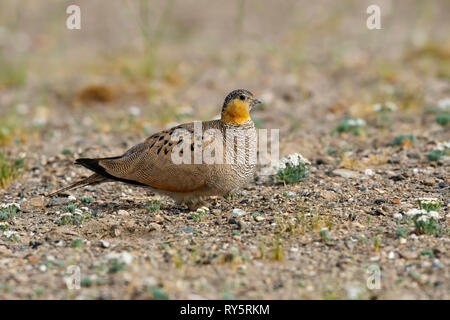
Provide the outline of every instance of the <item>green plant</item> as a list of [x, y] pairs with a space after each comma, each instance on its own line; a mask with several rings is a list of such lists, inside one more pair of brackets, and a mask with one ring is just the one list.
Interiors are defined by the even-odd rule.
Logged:
[[146, 210], [151, 212], [155, 212], [159, 210], [161, 206], [161, 201], [159, 200], [148, 200], [148, 203], [146, 207]]
[[409, 231], [409, 227], [405, 226], [398, 226], [396, 230], [396, 234], [400, 237], [405, 238], [407, 238], [408, 235], [410, 230]]
[[438, 161], [444, 154], [444, 152], [440, 150], [431, 150], [426, 156], [428, 160], [433, 161]]
[[5, 222], [0, 222], [0, 230], [3, 231], [9, 229], [9, 224]]
[[18, 115], [16, 111], [9, 108], [5, 108], [4, 110], [0, 110], [0, 117], [1, 121], [0, 128], [0, 146], [6, 146], [10, 141], [14, 140], [18, 144], [25, 141], [27, 137], [25, 125], [25, 121], [23, 117]]
[[374, 237], [373, 245], [375, 253], [376, 252], [378, 252], [380, 247], [381, 242], [379, 237], [378, 235]]
[[73, 239], [71, 243], [71, 247], [73, 248], [77, 248], [81, 246], [82, 246], [82, 245], [84, 241], [83, 239], [77, 238], [75, 239]]
[[[402, 134], [400, 135], [395, 137], [392, 143], [391, 142], [391, 146], [403, 146], [406, 144], [412, 144], [415, 138], [413, 134]], [[409, 141], [409, 142], [407, 141], [408, 139]]]
[[108, 260], [109, 267], [108, 269], [108, 273], [115, 273], [119, 271], [121, 271], [125, 269], [125, 263], [120, 261], [116, 258], [114, 258]]
[[434, 254], [433, 250], [423, 250], [419, 253], [423, 256], [432, 256]]
[[166, 292], [165, 292], [163, 288], [159, 286], [150, 286], [148, 289], [152, 295], [152, 298], [155, 300], [168, 300], [170, 299], [170, 295]]
[[415, 218], [413, 219], [416, 229], [419, 234], [434, 234], [441, 233], [442, 231], [442, 227], [438, 224], [436, 222], [433, 218], [428, 218], [425, 216], [420, 216], [422, 217]]
[[55, 224], [60, 225], [58, 226], [69, 224], [80, 225], [85, 219], [90, 218], [92, 217], [92, 213], [90, 212], [89, 208], [85, 207], [81, 207], [79, 210], [73, 202], [73, 200], [71, 200], [68, 205], [63, 207], [63, 211], [64, 211], [58, 218], [55, 222]]
[[0, 152], [0, 187], [5, 189], [11, 180], [19, 176], [24, 166], [24, 158], [15, 159], [11, 159], [7, 158], [3, 152]]
[[172, 11], [173, 4], [173, 0], [169, 0], [164, 2], [165, 3], [159, 20], [152, 33], [149, 29], [150, 23], [150, 11], [149, 2], [145, 0], [141, 0], [139, 3], [139, 20], [138, 20], [144, 45], [145, 54], [144, 65], [144, 76], [151, 80], [154, 76], [156, 71], [159, 45], [163, 36], [167, 23]]
[[10, 219], [16, 215], [16, 214], [20, 209], [20, 205], [16, 203], [9, 203], [7, 204], [1, 204], [0, 207], [0, 220], [5, 220]]
[[323, 241], [327, 242], [332, 240], [332, 238], [329, 232], [328, 228], [324, 228], [326, 227], [322, 228], [319, 232], [319, 236], [320, 235]]
[[0, 51], [0, 68], [3, 72], [0, 72], [0, 86], [9, 86], [13, 87], [14, 86], [19, 87], [23, 86], [26, 82], [27, 78], [27, 65], [25, 60], [15, 60], [7, 59]]
[[308, 165], [310, 165], [310, 162], [300, 154], [296, 153], [290, 155], [286, 158], [281, 159], [278, 163], [273, 166], [277, 178], [287, 183], [294, 183], [300, 181], [305, 178], [308, 174]]
[[198, 208], [195, 212], [191, 212], [191, 217], [193, 220], [194, 221], [200, 221], [204, 219], [205, 213], [206, 215], [209, 211], [209, 208], [205, 207], [200, 207], [202, 208]]
[[82, 203], [88, 204], [92, 202], [92, 198], [87, 196], [83, 197], [81, 197], [80, 200]]
[[[439, 217], [439, 213], [433, 210], [419, 209], [411, 209], [405, 213], [408, 218], [408, 224], [411, 219], [415, 227], [416, 232], [419, 234], [440, 234], [443, 232], [443, 228], [438, 223]], [[423, 202], [423, 197], [420, 205], [423, 207], [427, 207]], [[431, 206], [436, 208], [436, 205]]]
[[396, 111], [398, 109], [396, 105], [392, 102], [388, 101], [382, 104], [377, 104], [373, 105], [373, 110], [378, 114], [377, 125], [380, 127], [385, 127], [390, 126], [392, 122], [390, 116], [391, 113]]
[[70, 155], [71, 154], [71, 150], [67, 148], [64, 148], [61, 152], [62, 155]]
[[19, 234], [15, 231], [8, 231], [10, 230], [2, 232], [4, 237], [5, 237], [5, 240], [15, 242], [13, 241], [17, 241], [20, 238]]
[[428, 160], [433, 161], [438, 161], [442, 156], [449, 155], [450, 153], [450, 141], [449, 141], [442, 143], [438, 143], [438, 144], [435, 149], [431, 151], [426, 155]]
[[420, 209], [423, 209], [427, 211], [427, 212], [434, 211], [438, 211], [442, 204], [441, 200], [440, 202], [437, 198], [417, 198], [416, 200]]
[[223, 197], [225, 199], [234, 199], [236, 197], [236, 193], [232, 192], [228, 194], [224, 194]]
[[342, 120], [341, 120], [336, 127], [332, 130], [331, 135], [334, 135], [335, 133], [350, 132], [354, 134], [354, 135], [358, 135], [361, 133], [361, 129], [366, 125], [366, 123], [364, 119], [356, 118], [346, 118]]
[[450, 113], [440, 113], [436, 116], [435, 121], [442, 126], [447, 126], [450, 121]]
[[282, 261], [283, 259], [283, 249], [281, 244], [281, 240], [279, 235], [276, 235], [274, 241], [274, 245], [272, 249], [272, 258], [277, 261]]
[[82, 278], [80, 282], [80, 285], [83, 287], [90, 287], [92, 285], [92, 281], [90, 277], [87, 276], [87, 277]]

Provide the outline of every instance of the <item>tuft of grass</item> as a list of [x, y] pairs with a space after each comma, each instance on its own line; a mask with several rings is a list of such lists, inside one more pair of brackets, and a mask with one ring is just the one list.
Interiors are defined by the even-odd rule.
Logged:
[[445, 155], [444, 151], [440, 150], [433, 150], [426, 154], [427, 159], [431, 161], [438, 161], [441, 157]]
[[70, 149], [66, 148], [64, 148], [61, 152], [62, 155], [70, 155], [72, 153]]
[[281, 240], [279, 235], [276, 235], [274, 241], [274, 245], [272, 249], [272, 256], [273, 260], [280, 261], [284, 260], [283, 259], [283, 249], [281, 244]]
[[374, 105], [373, 104], [373, 109], [377, 114], [378, 115], [377, 122], [377, 126], [382, 128], [391, 126], [392, 122], [391, 117], [391, 113], [397, 110], [398, 108], [396, 104], [390, 101], [389, 101], [382, 103], [378, 103]]
[[87, 196], [85, 197], [81, 197], [80, 200], [82, 203], [88, 204], [92, 202], [92, 198], [91, 197], [87, 197]]
[[141, 0], [139, 3], [139, 18], [138, 20], [144, 45], [144, 56], [143, 64], [144, 76], [148, 79], [153, 79], [157, 70], [158, 62], [158, 52], [169, 18], [171, 15], [174, 1], [172, 0], [165, 1], [164, 7], [157, 23], [153, 30], [150, 30], [150, 10], [149, 2], [145, 0]]
[[11, 180], [16, 178], [20, 175], [22, 170], [24, 166], [24, 158], [12, 159], [7, 158], [3, 152], [0, 152], [0, 188], [6, 188]]
[[399, 237], [403, 238], [407, 238], [408, 235], [410, 230], [408, 226], [398, 226], [396, 230], [396, 233]]
[[427, 211], [427, 212], [434, 211], [438, 211], [442, 205], [442, 202], [437, 199], [431, 198], [417, 198], [416, 200], [420, 209], [423, 209]]
[[319, 232], [319, 234], [323, 241], [326, 242], [332, 241], [332, 238], [329, 232], [328, 228], [324, 228], [326, 227], [322, 228]]
[[419, 209], [415, 209], [408, 210], [405, 214], [407, 217], [403, 223], [409, 225], [413, 222], [415, 229], [415, 233], [420, 234], [429, 234], [427, 235], [443, 234], [448, 232], [448, 230], [445, 231], [443, 227], [438, 223], [440, 218], [438, 211], [442, 203], [437, 199], [431, 198], [420, 198], [415, 200], [418, 202]]
[[151, 212], [155, 212], [159, 210], [161, 206], [161, 200], [149, 200], [146, 207], [146, 210]]
[[[0, 220], [7, 220], [13, 218], [20, 209], [20, 207], [18, 204], [14, 203], [11, 203], [7, 204], [1, 204], [0, 209]], [[3, 223], [1, 229], [2, 230], [6, 230], [10, 226], [6, 223]], [[6, 229], [2, 229], [5, 228], [7, 228]]]
[[86, 217], [85, 215], [73, 214], [67, 214], [63, 215], [58, 219], [54, 222], [59, 226], [69, 224], [78, 225], [82, 223], [85, 219]]
[[448, 142], [444, 142], [438, 143], [436, 147], [430, 152], [426, 155], [428, 160], [433, 161], [437, 161], [443, 156], [450, 155], [450, 141], [446, 141]]
[[83, 287], [90, 287], [92, 285], [92, 281], [90, 277], [88, 276], [83, 278], [82, 278], [80, 282], [80, 285]]
[[296, 153], [290, 155], [287, 157], [282, 159], [277, 163], [273, 167], [276, 173], [276, 177], [281, 180], [285, 183], [293, 183], [298, 182], [302, 180], [308, 176], [308, 167], [310, 164], [310, 162], [300, 154]]
[[4, 231], [8, 229], [9, 229], [9, 224], [5, 222], [0, 222], [0, 231]]
[[69, 212], [74, 213], [74, 212], [77, 208], [77, 207], [74, 203], [70, 202], [70, 203], [62, 208], [63, 212]]
[[421, 220], [418, 218], [414, 217], [413, 219], [415, 227], [416, 227], [416, 232], [419, 234], [430, 234], [432, 235], [437, 234], [441, 234], [443, 231], [442, 226], [440, 225], [432, 218], [425, 220]]
[[125, 264], [124, 262], [120, 262], [118, 259], [114, 258], [115, 259], [110, 259], [108, 262], [109, 266], [108, 271], [108, 273], [115, 273], [121, 271], [125, 269]]
[[331, 135], [333, 135], [336, 133], [350, 132], [354, 134], [355, 135], [360, 135], [362, 131], [363, 128], [366, 124], [365, 120], [358, 118], [346, 118], [342, 120], [341, 120], [335, 128], [331, 131]]
[[1, 124], [0, 127], [0, 145], [5, 146], [13, 140], [18, 144], [26, 141], [27, 137], [25, 130], [24, 124], [24, 120], [17, 115], [14, 111], [8, 110], [4, 110], [6, 111], [0, 113]]
[[85, 103], [83, 104], [99, 102], [100, 103], [107, 103], [112, 101], [115, 97], [115, 93], [114, 89], [110, 86], [105, 84], [91, 84], [81, 89], [78, 93], [76, 98], [76, 102]]
[[166, 292], [165, 292], [163, 288], [159, 286], [150, 286], [148, 289], [151, 294], [153, 299], [156, 300], [168, 300], [170, 299], [170, 295]]
[[236, 193], [232, 192], [231, 193], [222, 195], [224, 199], [231, 199], [231, 200], [236, 198]]
[[450, 122], [450, 113], [440, 113], [436, 116], [435, 121], [442, 126], [447, 126]]
[[205, 207], [200, 207], [202, 208], [198, 208], [195, 212], [191, 212], [191, 217], [193, 220], [194, 221], [201, 221], [204, 219], [205, 213], [206, 215], [209, 211], [209, 208]]
[[4, 230], [3, 235], [6, 241], [10, 241], [13, 242], [18, 241], [20, 237], [18, 233], [16, 231], [12, 231], [13, 230], [9, 231], [5, 231]]
[[423, 250], [419, 253], [423, 256], [430, 256], [434, 255], [434, 254], [433, 250]]
[[27, 63], [23, 60], [16, 60], [14, 61], [10, 59], [6, 59], [3, 54], [2, 55], [0, 51], [0, 68], [3, 72], [0, 72], [0, 87], [4, 86], [5, 87], [21, 87], [25, 85], [27, 80]]
[[77, 239], [73, 239], [71, 243], [71, 247], [73, 248], [77, 248], [83, 245], [83, 239], [79, 238], [75, 238]]
[[377, 252], [378, 252], [381, 244], [381, 241], [378, 235], [377, 234], [374, 238], [373, 243], [374, 251]]

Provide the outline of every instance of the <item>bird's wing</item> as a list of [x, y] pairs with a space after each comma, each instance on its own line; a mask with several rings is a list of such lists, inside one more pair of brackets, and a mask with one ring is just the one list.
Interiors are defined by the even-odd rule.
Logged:
[[[176, 164], [172, 157], [174, 152], [178, 152], [178, 156], [182, 157], [183, 150], [189, 150], [193, 149], [195, 139], [192, 122], [190, 123], [157, 133], [148, 138], [142, 143], [135, 146], [119, 157], [98, 159], [98, 165], [103, 168], [107, 174], [125, 181], [132, 181], [166, 191], [179, 192], [190, 192], [198, 190], [206, 185], [206, 171], [205, 164], [193, 164], [193, 152], [190, 152], [191, 158], [191, 164]], [[190, 143], [186, 145], [187, 138], [186, 134], [191, 135]], [[183, 129], [183, 132], [178, 131], [175, 129]], [[184, 136], [179, 134], [184, 133]]]

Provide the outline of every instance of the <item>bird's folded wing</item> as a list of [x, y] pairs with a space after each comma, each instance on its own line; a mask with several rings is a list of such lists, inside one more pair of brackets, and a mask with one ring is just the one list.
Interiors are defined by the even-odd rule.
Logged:
[[99, 159], [98, 163], [109, 175], [119, 178], [138, 182], [149, 186], [158, 189], [175, 192], [192, 192], [200, 189], [205, 186], [204, 164], [175, 164], [172, 160], [172, 150], [177, 146], [181, 139], [172, 139], [172, 135], [173, 131], [168, 130], [154, 135], [148, 138], [145, 142], [135, 146], [119, 157]]

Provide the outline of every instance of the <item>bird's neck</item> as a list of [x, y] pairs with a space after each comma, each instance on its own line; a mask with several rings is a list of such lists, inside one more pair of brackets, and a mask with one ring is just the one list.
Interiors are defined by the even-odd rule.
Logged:
[[235, 99], [229, 103], [223, 111], [221, 117], [222, 122], [226, 123], [235, 124], [240, 124], [250, 120], [250, 116], [249, 111], [247, 107], [242, 101]]

